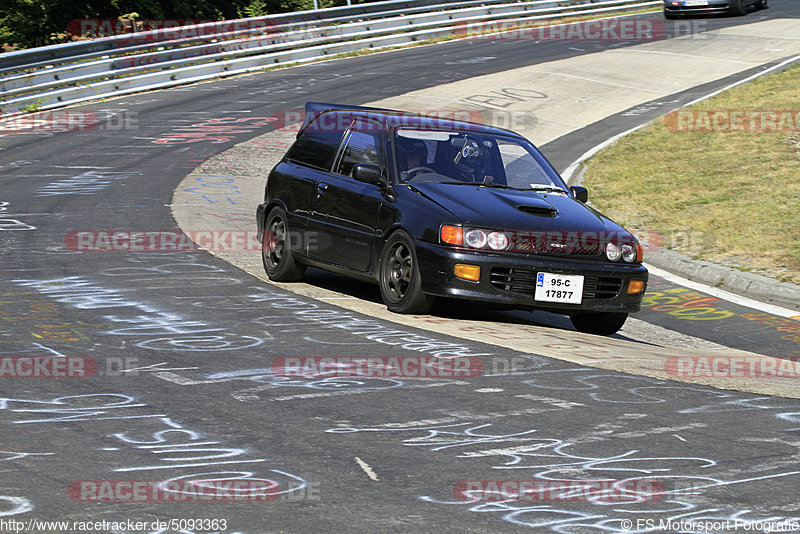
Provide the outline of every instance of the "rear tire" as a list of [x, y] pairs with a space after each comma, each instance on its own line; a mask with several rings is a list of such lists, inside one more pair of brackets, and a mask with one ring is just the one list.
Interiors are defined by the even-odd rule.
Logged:
[[576, 313], [570, 315], [570, 319], [575, 328], [580, 332], [599, 335], [611, 335], [617, 332], [624, 324], [628, 316], [628, 313], [606, 312], [586, 312], [584, 313]]
[[768, 6], [768, 0], [759, 0], [755, 5], [756, 9], [758, 10], [762, 10], [767, 8]]
[[403, 231], [398, 231], [390, 236], [382, 252], [379, 281], [382, 300], [391, 312], [406, 314], [424, 314], [430, 309], [435, 300], [433, 296], [423, 293], [421, 289], [421, 277], [414, 245], [409, 235]]
[[262, 262], [269, 279], [278, 282], [290, 282], [299, 281], [305, 273], [306, 266], [295, 262], [291, 249], [291, 239], [285, 211], [279, 207], [274, 207], [268, 214], [265, 225], [265, 232], [262, 238]]

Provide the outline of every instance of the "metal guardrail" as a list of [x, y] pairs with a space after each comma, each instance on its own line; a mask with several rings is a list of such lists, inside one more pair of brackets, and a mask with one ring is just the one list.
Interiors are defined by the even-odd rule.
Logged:
[[141, 32], [0, 54], [0, 110], [3, 116], [27, 111], [51, 109], [74, 103], [191, 83], [218, 77], [252, 72], [275, 66], [314, 60], [348, 52], [396, 46], [449, 36], [467, 36], [471, 24], [505, 20], [533, 22], [578, 15], [596, 15], [643, 7], [662, 6], [661, 0], [535, 0], [510, 3], [506, 0], [392, 0], [366, 4]]
[[308, 11], [303, 11], [234, 20], [228, 20], [186, 27], [140, 32], [87, 41], [82, 41], [41, 47], [0, 54], [0, 75], [4, 75], [7, 71], [20, 67], [40, 64], [44, 65], [57, 60], [80, 55], [101, 55], [120, 48], [128, 49], [133, 42], [149, 43], [168, 40], [167, 36], [172, 33], [181, 32], [210, 36], [232, 33], [239, 29], [273, 30], [297, 24], [334, 23], [371, 17], [388, 16], [430, 10], [432, 6], [438, 7], [445, 6], [455, 8], [460, 6], [477, 5], [508, 2], [508, 0], [389, 0], [386, 1]]

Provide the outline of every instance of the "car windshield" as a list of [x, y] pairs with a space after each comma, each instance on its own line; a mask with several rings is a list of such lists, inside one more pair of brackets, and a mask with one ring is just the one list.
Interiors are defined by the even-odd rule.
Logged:
[[556, 172], [532, 144], [522, 139], [482, 132], [462, 131], [434, 131], [398, 129], [394, 136], [394, 149], [398, 175], [400, 183], [419, 182], [433, 182], [463, 184], [475, 184], [483, 186], [566, 193], [565, 185]]

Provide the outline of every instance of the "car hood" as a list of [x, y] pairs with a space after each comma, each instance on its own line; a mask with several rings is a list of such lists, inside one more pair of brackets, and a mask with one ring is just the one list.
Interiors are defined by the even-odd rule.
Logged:
[[506, 189], [465, 184], [439, 183], [422, 182], [409, 184], [409, 188], [453, 214], [455, 223], [490, 229], [549, 231], [547, 230], [626, 232], [622, 227], [592, 208], [565, 194]]

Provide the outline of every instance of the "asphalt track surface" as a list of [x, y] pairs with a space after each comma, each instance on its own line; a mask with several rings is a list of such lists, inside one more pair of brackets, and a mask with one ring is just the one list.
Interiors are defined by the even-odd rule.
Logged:
[[[723, 531], [800, 530], [798, 505], [800, 401], [605, 371], [475, 341], [461, 339], [365, 316], [265, 283], [206, 253], [83, 253], [67, 249], [64, 236], [76, 229], [176, 229], [168, 205], [177, 183], [204, 160], [275, 126], [265, 119], [277, 110], [300, 109], [306, 100], [339, 100], [356, 104], [450, 81], [618, 46], [618, 42], [583, 43], [580, 51], [563, 42], [493, 44], [493, 62], [469, 62], [485, 53], [481, 43], [467, 41], [306, 66], [81, 106], [103, 118], [103, 127], [85, 132], [4, 136], [0, 141], [0, 207], [7, 229], [0, 233], [0, 257], [5, 275], [0, 283], [0, 349], [4, 357], [49, 357], [98, 371], [88, 378], [2, 378], [0, 385], [0, 531], [40, 532], [81, 530], [41, 525], [40, 520], [143, 522], [147, 527], [96, 528], [106, 532], [176, 532], [151, 526], [154, 520], [203, 519], [195, 529], [187, 522], [175, 524], [185, 532], [604, 532], [696, 532], [687, 521], [716, 521]], [[480, 359], [482, 372], [434, 378], [386, 377], [286, 376], [280, 358], [305, 356], [431, 358], [446, 362], [457, 356]], [[648, 309], [637, 318], [735, 348], [784, 357], [798, 350], [777, 327], [741, 316], [753, 312], [716, 300], [712, 306], [734, 313], [709, 325]], [[205, 491], [233, 480], [249, 484], [234, 503], [223, 501], [176, 502], [187, 494], [171, 493], [132, 502], [94, 502], [91, 481], [106, 489], [122, 481], [169, 481], [171, 489], [184, 480], [205, 480]], [[573, 492], [544, 492], [523, 501], [459, 492], [467, 481], [512, 481], [531, 480], [550, 488], [570, 480]], [[590, 130], [581, 142], [557, 139], [542, 148], [560, 168], [578, 157], [594, 139], [629, 129], [623, 120]], [[223, 118], [241, 119], [223, 135], [209, 127], [204, 142], [158, 143], [182, 128]], [[588, 481], [626, 481], [627, 494], [617, 483], [600, 502], [584, 491]], [[773, 0], [763, 17], [796, 17], [794, 2]], [[709, 28], [745, 23], [748, 19], [722, 17], [709, 20]], [[653, 278], [650, 291], [682, 289]], [[675, 97], [688, 100], [711, 89], [705, 87]], [[641, 122], [664, 111], [655, 109], [636, 116]]]

